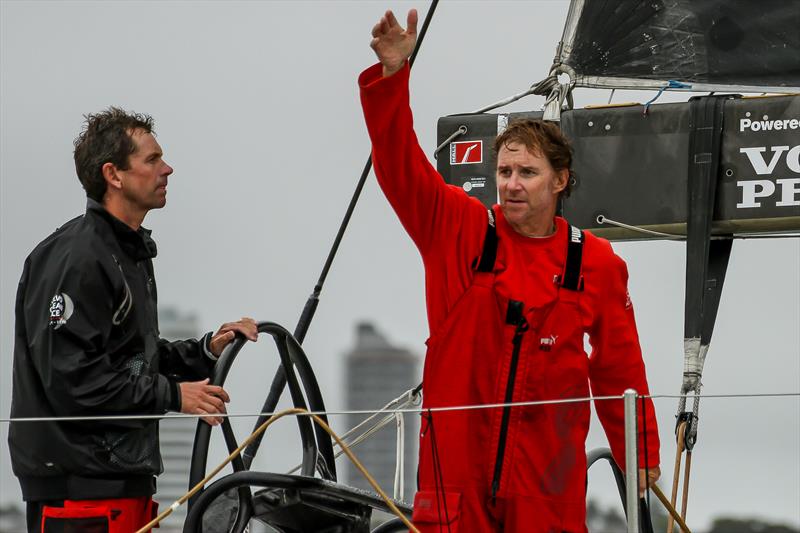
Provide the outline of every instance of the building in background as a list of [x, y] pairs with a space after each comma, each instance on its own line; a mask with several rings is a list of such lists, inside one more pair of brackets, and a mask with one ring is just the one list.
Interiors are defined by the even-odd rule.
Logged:
[[[364, 322], [357, 325], [355, 346], [346, 354], [345, 361], [346, 406], [348, 410], [378, 410], [387, 403], [420, 383], [419, 358], [408, 350], [391, 345], [372, 323]], [[391, 423], [354, 448], [355, 454], [387, 494], [393, 494], [397, 453], [397, 436], [396, 423]], [[419, 424], [419, 416], [415, 414], [405, 414], [404, 455], [404, 500], [411, 502], [416, 488], [417, 447]], [[349, 485], [373, 491], [360, 472], [348, 460], [345, 479]], [[370, 415], [347, 415], [347, 428], [354, 427]]]
[[[154, 498], [159, 502], [162, 510], [177, 500], [188, 491], [189, 475], [193, 442], [197, 420], [192, 418], [173, 418], [160, 421], [160, 448], [165, 470], [157, 479], [157, 493]], [[182, 313], [175, 307], [161, 307], [159, 311], [159, 326], [161, 337], [168, 340], [182, 340], [190, 338], [198, 338], [201, 334], [196, 313]], [[160, 531], [166, 533], [172, 531], [182, 531], [186, 513], [186, 505], [181, 505], [160, 525]]]

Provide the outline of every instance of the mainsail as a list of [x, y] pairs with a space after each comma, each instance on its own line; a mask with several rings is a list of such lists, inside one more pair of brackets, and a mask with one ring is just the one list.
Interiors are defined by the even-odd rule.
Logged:
[[577, 86], [601, 88], [662, 88], [701, 91], [763, 92], [800, 92], [800, 11], [796, 2], [781, 0], [742, 1], [736, 0], [572, 0], [553, 68], [570, 74]]

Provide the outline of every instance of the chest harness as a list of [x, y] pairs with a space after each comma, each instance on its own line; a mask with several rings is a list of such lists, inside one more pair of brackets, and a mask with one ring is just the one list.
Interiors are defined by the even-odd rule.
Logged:
[[[578, 292], [583, 291], [584, 283], [582, 272], [582, 259], [585, 236], [583, 231], [570, 225], [567, 232], [567, 241], [566, 258], [562, 271], [554, 276], [553, 283], [561, 289]], [[504, 397], [504, 403], [508, 404], [512, 403], [516, 374], [516, 369], [519, 358], [523, 335], [528, 329], [528, 323], [524, 315], [524, 301], [509, 300], [505, 320], [506, 324], [516, 326], [513, 342], [514, 347]], [[473, 261], [472, 268], [475, 273], [493, 273], [496, 261], [499, 241], [493, 211], [487, 210], [488, 220], [481, 255]], [[507, 404], [503, 409], [491, 484], [491, 501], [493, 501], [499, 489], [507, 443], [508, 426], [511, 414], [511, 407]], [[427, 420], [431, 436], [430, 442], [433, 462], [433, 474], [437, 495], [437, 504], [443, 504], [445, 518], [448, 514], [444, 489], [444, 483], [431, 414], [427, 413], [422, 416]], [[542, 339], [540, 349], [549, 352], [551, 347]]]
[[[561, 274], [554, 276], [554, 283], [562, 288], [573, 291], [584, 291], [584, 280], [582, 274], [582, 259], [585, 236], [583, 231], [569, 224], [568, 229], [567, 253], [565, 264]], [[487, 210], [488, 222], [481, 256], [473, 262], [473, 268], [476, 272], [491, 273], [495, 265], [499, 240], [497, 234], [493, 210]]]

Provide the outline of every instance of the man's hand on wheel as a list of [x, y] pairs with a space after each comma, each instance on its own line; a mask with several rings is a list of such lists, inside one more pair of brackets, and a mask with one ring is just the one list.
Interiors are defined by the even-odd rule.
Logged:
[[218, 358], [226, 346], [235, 339], [236, 333], [240, 333], [246, 338], [251, 341], [256, 342], [258, 337], [257, 325], [253, 318], [244, 317], [238, 321], [223, 324], [210, 340], [209, 345], [210, 351]]
[[[222, 414], [226, 413], [225, 403], [230, 401], [229, 395], [222, 387], [209, 384], [209, 379], [195, 382], [183, 382], [179, 383], [181, 396], [181, 412], [185, 414]], [[202, 417], [205, 422], [212, 426], [220, 425], [224, 419], [218, 416]]]

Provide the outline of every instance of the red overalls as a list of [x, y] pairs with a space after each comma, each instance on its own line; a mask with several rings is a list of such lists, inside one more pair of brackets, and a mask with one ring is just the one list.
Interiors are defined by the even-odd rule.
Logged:
[[[486, 409], [423, 412], [420, 443], [419, 488], [414, 504], [414, 524], [423, 532], [471, 532], [585, 533], [585, 442], [591, 412], [587, 402], [558, 405], [505, 407]], [[444, 326], [429, 340], [423, 379], [425, 408], [589, 397], [588, 366], [578, 305], [581, 286], [580, 270], [582, 242], [570, 245], [566, 271], [553, 282], [559, 285], [557, 299], [542, 308], [533, 308], [495, 292], [493, 270], [497, 240], [494, 228], [490, 225], [480, 262], [475, 269], [473, 282], [449, 314]]]
[[[377, 181], [421, 255], [425, 268], [426, 305], [431, 335], [424, 374], [425, 408], [505, 402], [507, 393], [513, 401], [589, 396], [589, 376], [594, 396], [617, 396], [630, 387], [646, 395], [648, 390], [631, 303], [627, 295], [627, 268], [608, 243], [587, 233], [582, 260], [574, 260], [579, 268], [564, 268], [564, 250], [573, 237], [565, 220], [555, 216], [556, 234], [537, 242], [514, 232], [496, 205], [497, 231], [502, 240], [497, 255], [473, 269], [468, 262], [488, 248], [480, 239], [487, 226], [482, 204], [444, 181], [428, 161], [414, 133], [408, 86], [408, 65], [389, 78], [382, 77], [382, 66], [376, 63], [359, 76], [362, 105], [373, 148], [372, 155]], [[422, 422], [419, 489], [414, 508], [415, 524], [424, 531], [584, 532], [585, 506], [585, 438], [589, 424], [589, 405], [573, 404], [425, 413]], [[595, 408], [618, 464], [625, 465], [624, 416], [621, 401], [596, 402]], [[646, 403], [649, 465], [659, 465], [659, 444], [652, 401]], [[574, 291], [549, 283], [560, 274], [578, 290], [581, 274], [586, 278], [585, 290]], [[589, 358], [583, 351], [584, 330], [588, 331], [593, 350]], [[567, 280], [565, 270], [577, 274]], [[523, 302], [510, 307], [510, 299]], [[645, 436], [640, 430], [640, 450]]]

